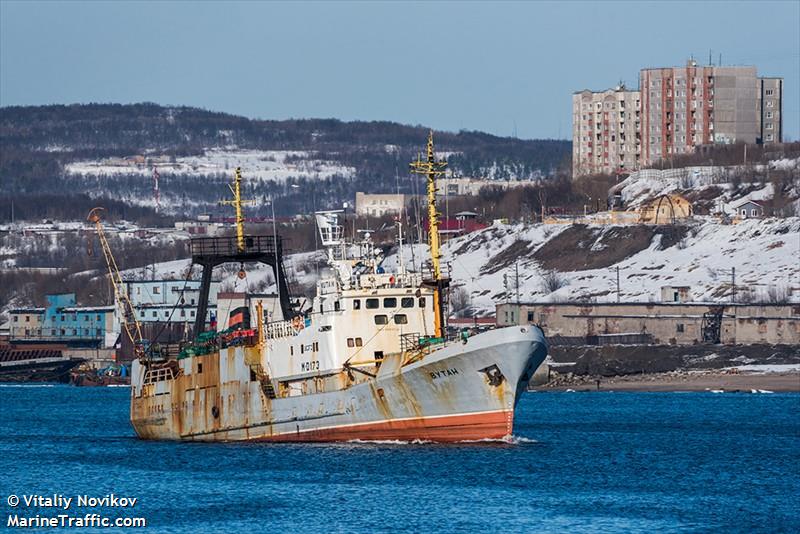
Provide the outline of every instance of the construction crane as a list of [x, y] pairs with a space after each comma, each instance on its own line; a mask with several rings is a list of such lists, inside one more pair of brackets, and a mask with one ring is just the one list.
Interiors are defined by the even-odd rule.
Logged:
[[101, 220], [101, 212], [105, 211], [103, 207], [94, 207], [86, 218], [90, 223], [94, 224], [109, 272], [109, 276], [114, 290], [115, 304], [120, 313], [120, 320], [122, 328], [132, 344], [134, 351], [140, 358], [144, 358], [144, 353], [142, 345], [142, 336], [140, 324], [136, 318], [135, 311], [127, 293], [123, 289], [124, 284], [104, 231]]

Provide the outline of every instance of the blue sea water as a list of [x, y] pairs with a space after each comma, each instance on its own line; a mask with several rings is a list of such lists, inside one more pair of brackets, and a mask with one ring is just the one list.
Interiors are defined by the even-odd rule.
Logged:
[[139, 499], [134, 509], [95, 509], [109, 518], [121, 515], [146, 517], [149, 532], [540, 532], [800, 531], [800, 394], [695, 393], [527, 393], [518, 406], [514, 442], [453, 445], [370, 443], [318, 444], [202, 444], [137, 441], [128, 423], [128, 389], [122, 388], [33, 387], [0, 385], [0, 488], [3, 510], [1, 529], [6, 527], [8, 513], [57, 516], [57, 511], [45, 508], [9, 508], [7, 495], [41, 494], [130, 496]]

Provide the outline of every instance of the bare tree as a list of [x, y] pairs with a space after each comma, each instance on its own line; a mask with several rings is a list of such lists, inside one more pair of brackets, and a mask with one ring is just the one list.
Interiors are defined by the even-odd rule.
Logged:
[[462, 286], [453, 289], [450, 293], [450, 308], [456, 317], [468, 317], [471, 310], [472, 301], [469, 292]]
[[762, 302], [772, 304], [787, 304], [789, 301], [789, 293], [786, 286], [770, 285], [765, 292], [762, 298]]
[[555, 270], [547, 270], [542, 275], [542, 290], [547, 293], [552, 293], [565, 286], [568, 285], [568, 280], [557, 271]]

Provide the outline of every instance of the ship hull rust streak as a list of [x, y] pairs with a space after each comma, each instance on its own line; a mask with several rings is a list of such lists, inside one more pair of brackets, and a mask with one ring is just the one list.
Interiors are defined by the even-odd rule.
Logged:
[[[306, 389], [294, 395], [270, 399], [265, 395], [260, 383], [251, 379], [247, 359], [262, 356], [257, 347], [224, 349], [217, 353], [188, 358], [182, 364], [184, 369], [196, 371], [167, 380], [145, 385], [132, 392], [131, 409], [133, 426], [140, 438], [199, 441], [336, 441], [359, 440], [421, 440], [448, 442], [503, 438], [512, 434], [514, 409], [530, 377], [546, 355], [547, 347], [541, 331], [535, 327], [509, 327], [473, 336], [467, 344], [454, 343], [433, 351], [414, 363], [401, 366], [401, 354], [387, 355], [376, 377], [349, 384], [346, 371], [328, 377], [328, 383], [338, 383], [335, 390], [309, 393]], [[134, 366], [134, 377], [144, 369], [137, 362]], [[201, 374], [196, 372], [198, 363], [203, 366]]]

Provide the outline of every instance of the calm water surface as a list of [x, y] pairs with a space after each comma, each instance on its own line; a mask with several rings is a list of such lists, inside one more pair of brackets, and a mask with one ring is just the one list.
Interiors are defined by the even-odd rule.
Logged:
[[[528, 393], [520, 401], [515, 429], [516, 442], [454, 445], [353, 443], [324, 445], [200, 444], [145, 442], [136, 440], [128, 423], [128, 390], [124, 388], [95, 388], [0, 386], [0, 487], [3, 510], [1, 531], [6, 526], [9, 494], [126, 495], [140, 499], [133, 511], [96, 510], [107, 516], [136, 515], [146, 517], [149, 531], [182, 533], [247, 531], [254, 532], [490, 532], [581, 531], [604, 532], [685, 531], [800, 531], [800, 394], [626, 393]], [[27, 514], [56, 515], [53, 510], [35, 509]]]

